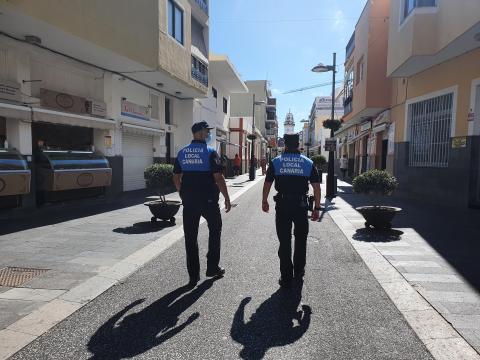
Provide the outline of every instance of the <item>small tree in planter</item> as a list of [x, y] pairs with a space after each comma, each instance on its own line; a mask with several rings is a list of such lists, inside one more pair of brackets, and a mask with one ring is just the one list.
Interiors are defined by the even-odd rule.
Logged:
[[322, 155], [313, 155], [311, 158], [316, 168], [322, 171], [326, 171], [326, 166], [327, 162], [326, 158]]
[[153, 215], [150, 221], [154, 222], [158, 219], [169, 220], [173, 223], [175, 223], [175, 219], [174, 215], [177, 213], [181, 203], [177, 201], [165, 201], [165, 194], [174, 191], [175, 187], [173, 181], [173, 165], [167, 164], [156, 164], [153, 164], [147, 167], [144, 172], [144, 177], [146, 181], [147, 188], [155, 190], [159, 195], [160, 199], [146, 202], [145, 205], [149, 207]]
[[392, 194], [398, 186], [397, 179], [386, 171], [382, 170], [373, 169], [355, 177], [353, 181], [353, 189], [355, 193], [364, 194], [373, 197], [377, 203], [375, 206], [364, 206], [355, 208], [364, 216], [366, 221], [365, 225], [367, 228], [372, 226], [377, 229], [391, 229], [391, 222], [397, 212], [401, 211], [400, 208], [385, 206], [379, 204], [381, 197], [388, 196]]

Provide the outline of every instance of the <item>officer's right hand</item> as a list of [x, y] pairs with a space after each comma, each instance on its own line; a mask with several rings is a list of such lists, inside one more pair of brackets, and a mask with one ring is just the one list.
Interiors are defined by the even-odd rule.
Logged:
[[262, 210], [266, 213], [270, 212], [269, 211], [269, 205], [268, 201], [263, 201], [262, 204]]
[[225, 199], [225, 209], [227, 213], [231, 210], [231, 204], [229, 199]]

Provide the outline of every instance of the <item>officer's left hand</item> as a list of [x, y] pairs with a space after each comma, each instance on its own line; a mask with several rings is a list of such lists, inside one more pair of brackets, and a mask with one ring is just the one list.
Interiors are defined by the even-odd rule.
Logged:
[[315, 210], [315, 208], [312, 212], [311, 220], [314, 221], [318, 221], [319, 219], [319, 210]]

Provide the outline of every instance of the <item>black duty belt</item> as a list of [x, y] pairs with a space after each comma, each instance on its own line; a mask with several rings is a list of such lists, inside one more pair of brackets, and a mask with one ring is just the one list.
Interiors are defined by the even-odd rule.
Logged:
[[293, 201], [297, 200], [300, 201], [305, 200], [309, 197], [305, 194], [294, 194], [282, 193], [278, 193], [274, 196], [274, 200], [276, 201], [281, 200], [288, 200]]

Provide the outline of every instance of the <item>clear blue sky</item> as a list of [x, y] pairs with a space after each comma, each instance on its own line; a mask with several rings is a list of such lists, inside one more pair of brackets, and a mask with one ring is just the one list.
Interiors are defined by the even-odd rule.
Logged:
[[214, 53], [227, 54], [244, 80], [259, 80], [266, 79], [270, 81], [273, 94], [277, 99], [277, 113], [281, 133], [283, 133], [283, 122], [289, 109], [294, 115], [297, 130], [301, 127], [300, 120], [308, 117], [315, 96], [331, 95], [331, 86], [283, 95], [285, 91], [331, 81], [332, 73], [313, 74], [310, 69], [318, 63], [331, 64], [333, 51], [337, 53], [338, 72], [337, 79], [343, 79], [343, 65], [345, 58], [345, 48], [365, 4], [364, 0], [210, 0], [210, 50]]

